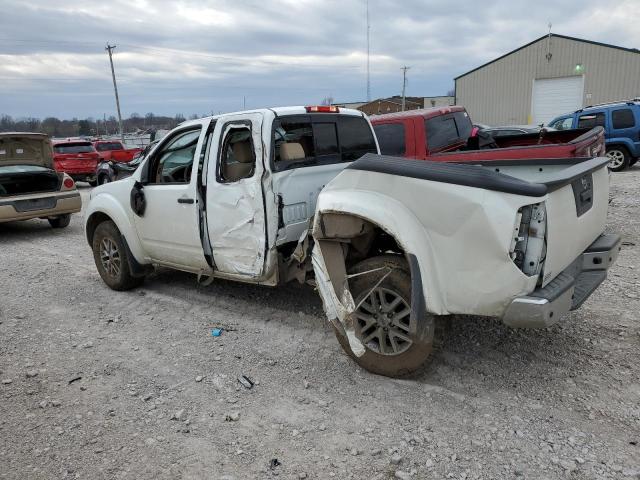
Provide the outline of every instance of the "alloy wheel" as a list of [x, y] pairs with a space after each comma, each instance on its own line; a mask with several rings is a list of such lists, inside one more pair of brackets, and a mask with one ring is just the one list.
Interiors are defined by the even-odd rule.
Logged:
[[106, 273], [110, 276], [116, 278], [120, 275], [121, 267], [121, 258], [118, 246], [115, 241], [107, 237], [108, 238], [103, 238], [100, 244], [100, 257], [102, 265]]
[[619, 150], [611, 150], [607, 152], [607, 156], [609, 159], [609, 167], [613, 169], [619, 168], [624, 164], [625, 156], [623, 152]]
[[356, 323], [356, 333], [364, 345], [374, 352], [384, 355], [397, 355], [406, 351], [413, 343], [410, 337], [411, 325], [411, 310], [409, 304], [397, 293], [384, 287], [376, 287], [363, 299], [359, 299], [359, 308], [355, 311]]

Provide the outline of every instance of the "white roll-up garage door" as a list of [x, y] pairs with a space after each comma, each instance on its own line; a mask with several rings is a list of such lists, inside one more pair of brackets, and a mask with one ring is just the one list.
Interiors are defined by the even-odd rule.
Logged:
[[532, 124], [538, 124], [542, 123], [546, 124], [555, 117], [566, 113], [570, 113], [578, 109], [583, 107], [584, 76], [572, 76], [568, 77], [545, 79], [535, 79], [533, 84], [532, 97]]

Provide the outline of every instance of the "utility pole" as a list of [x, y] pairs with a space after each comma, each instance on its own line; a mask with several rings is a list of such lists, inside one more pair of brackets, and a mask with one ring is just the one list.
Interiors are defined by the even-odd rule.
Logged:
[[371, 101], [370, 73], [370, 32], [369, 9], [369, 0], [366, 0], [366, 26], [367, 30], [366, 34], [367, 44], [367, 53], [366, 76], [367, 76], [366, 83], [366, 88], [367, 102]]
[[402, 95], [402, 99], [401, 110], [405, 112], [406, 102], [405, 97], [406, 91], [407, 75], [406, 77], [407, 71], [412, 67], [406, 66], [400, 67], [402, 71], [403, 69], [403, 80]]
[[119, 130], [121, 139], [124, 143], [124, 134], [120, 106], [118, 93], [116, 80], [113, 62], [112, 57], [112, 50], [116, 48], [116, 45], [110, 46], [112, 45], [107, 44], [106, 48], [104, 49], [108, 51], [113, 81], [117, 109], [119, 125]]

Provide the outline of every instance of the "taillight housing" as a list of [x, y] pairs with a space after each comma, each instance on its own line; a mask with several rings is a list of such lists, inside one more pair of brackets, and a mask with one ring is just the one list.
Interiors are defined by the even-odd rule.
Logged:
[[65, 177], [63, 180], [63, 188], [66, 189], [73, 189], [75, 186], [75, 184], [74, 180], [70, 177], [65, 175]]
[[527, 205], [520, 208], [517, 213], [513, 230], [509, 254], [513, 262], [522, 272], [528, 276], [539, 276], [542, 270], [546, 256], [546, 207], [543, 201], [542, 203]]
[[307, 113], [339, 113], [339, 108], [336, 106], [330, 106], [323, 105], [319, 106], [306, 106], [305, 109]]

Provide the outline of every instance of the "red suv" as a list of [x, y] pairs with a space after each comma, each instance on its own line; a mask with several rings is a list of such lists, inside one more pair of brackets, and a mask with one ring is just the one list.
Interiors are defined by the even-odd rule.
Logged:
[[80, 140], [68, 140], [64, 141], [53, 141], [54, 158], [53, 156], [55, 171], [66, 173], [77, 181], [84, 181], [89, 183], [93, 186], [97, 185], [95, 173], [100, 156], [91, 143], [92, 142]]

